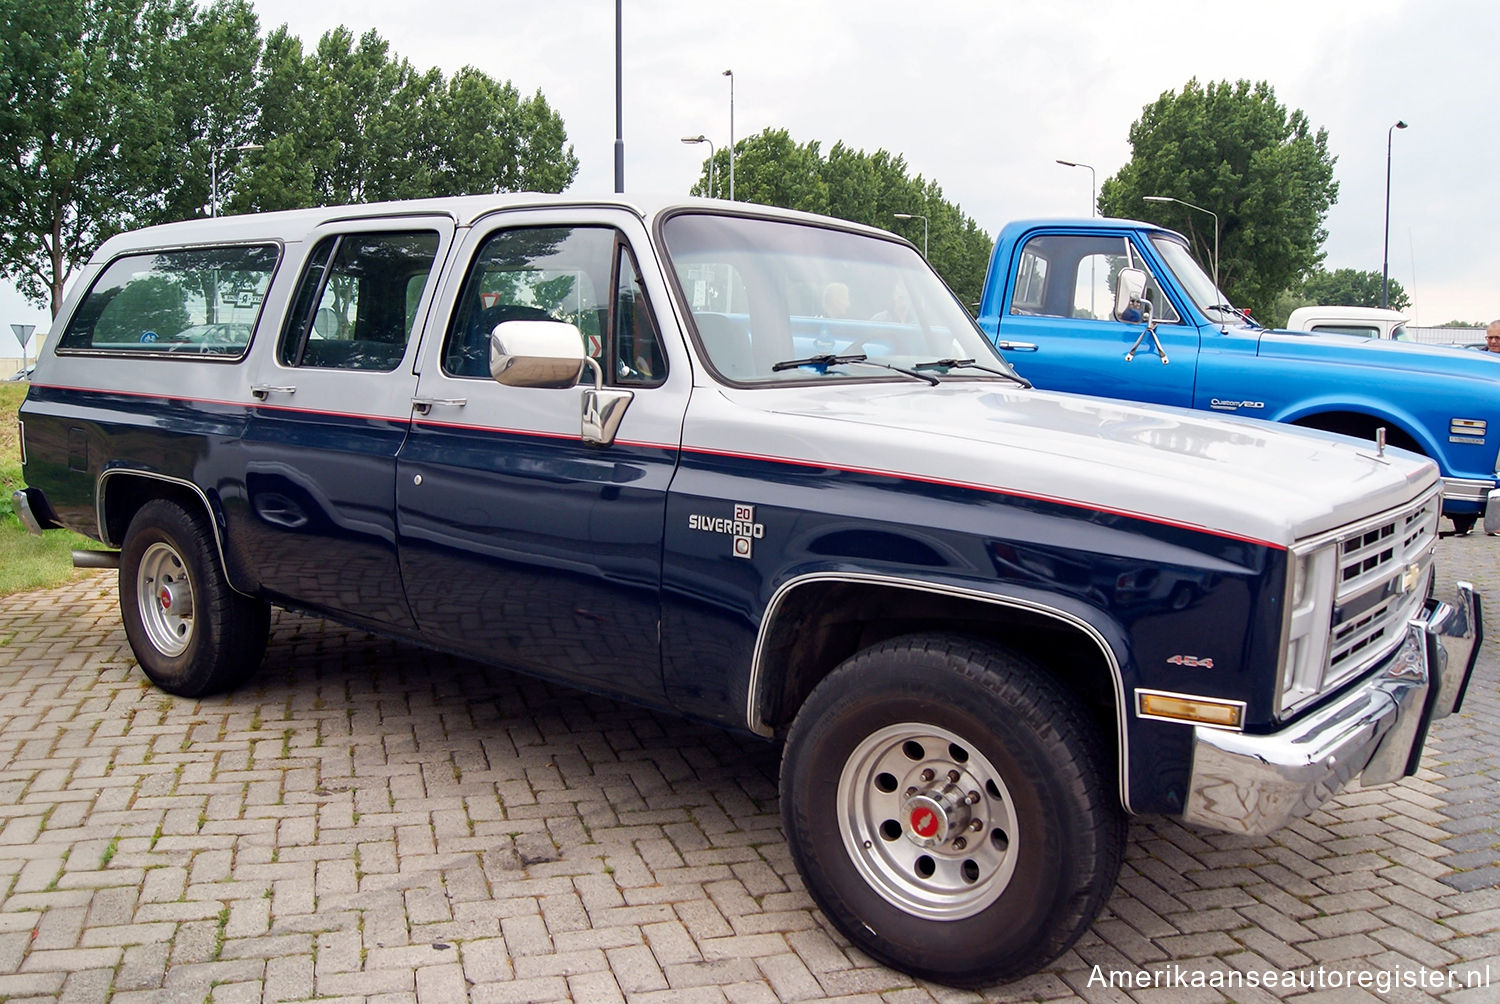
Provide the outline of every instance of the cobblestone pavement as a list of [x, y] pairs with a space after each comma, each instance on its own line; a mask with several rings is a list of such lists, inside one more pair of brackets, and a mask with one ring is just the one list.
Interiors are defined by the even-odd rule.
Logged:
[[[977, 994], [914, 981], [853, 951], [814, 908], [794, 872], [779, 825], [773, 747], [294, 615], [278, 613], [266, 667], [252, 685], [229, 697], [189, 702], [150, 689], [133, 665], [117, 615], [112, 572], [74, 585], [0, 600], [0, 999], [81, 1001], [502, 1001], [1047, 1000], [1495, 1000], [1500, 982], [1500, 844], [1494, 750], [1500, 733], [1500, 661], [1487, 643], [1463, 713], [1435, 727], [1420, 776], [1386, 788], [1355, 792], [1268, 838], [1210, 835], [1158, 817], [1134, 822], [1118, 890], [1092, 931], [1044, 974]], [[1473, 579], [1500, 610], [1500, 540], [1473, 535], [1441, 542], [1444, 577]], [[1103, 985], [1109, 969], [1211, 983], [1236, 970], [1313, 983], [1308, 987], [1125, 989]], [[1366, 971], [1369, 989], [1347, 988]]]

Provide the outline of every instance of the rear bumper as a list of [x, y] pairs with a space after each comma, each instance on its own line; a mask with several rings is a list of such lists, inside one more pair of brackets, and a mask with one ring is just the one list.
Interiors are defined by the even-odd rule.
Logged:
[[12, 498], [13, 508], [21, 523], [29, 532], [40, 535], [44, 529], [50, 528], [54, 525], [48, 518], [45, 522], [38, 514], [48, 512], [45, 501], [38, 492], [35, 504], [32, 495], [34, 489], [24, 488], [13, 491]]
[[1482, 639], [1480, 596], [1469, 583], [1459, 583], [1457, 595], [1447, 602], [1429, 600], [1422, 615], [1410, 622], [1404, 642], [1367, 680], [1328, 706], [1311, 713], [1276, 734], [1253, 735], [1199, 727], [1195, 729], [1192, 772], [1183, 817], [1186, 821], [1232, 833], [1264, 834], [1312, 811], [1357, 777], [1364, 786], [1388, 783], [1415, 772], [1431, 722], [1455, 712], [1461, 705]]

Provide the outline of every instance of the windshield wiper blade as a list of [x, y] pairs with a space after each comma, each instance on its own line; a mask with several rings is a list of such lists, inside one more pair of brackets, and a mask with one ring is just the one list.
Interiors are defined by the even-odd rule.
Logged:
[[964, 359], [946, 358], [929, 362], [918, 364], [912, 368], [918, 370], [935, 369], [939, 368], [948, 370], [961, 368], [974, 369], [1009, 379], [1026, 388], [1033, 388], [1033, 383], [1016, 373], [1004, 371], [979, 364], [972, 358]]
[[941, 383], [934, 377], [908, 369], [881, 362], [869, 360], [866, 354], [837, 355], [829, 353], [804, 358], [777, 362], [772, 367], [773, 372], [805, 366], [816, 366], [825, 370], [831, 366], [850, 364], [860, 364], [881, 368], [895, 372], [920, 380], [933, 386], [937, 386]]
[[830, 366], [867, 361], [867, 356], [862, 354], [839, 355], [828, 353], [798, 359], [786, 360], [775, 363], [772, 367], [773, 373], [804, 366], [817, 366], [825, 368]]

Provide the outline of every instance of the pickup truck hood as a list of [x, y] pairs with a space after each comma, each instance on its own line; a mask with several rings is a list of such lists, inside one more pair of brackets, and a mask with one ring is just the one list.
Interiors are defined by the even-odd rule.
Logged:
[[940, 387], [901, 383], [719, 391], [716, 401], [700, 401], [687, 425], [685, 446], [848, 467], [850, 458], [862, 458], [861, 469], [1045, 499], [1282, 546], [1410, 500], [1437, 481], [1436, 465], [1422, 457], [1392, 448], [1377, 458], [1374, 444], [1260, 421], [1023, 388], [987, 381], [947, 381]]
[[1237, 329], [1243, 334], [1251, 336], [1259, 335], [1258, 356], [1359, 365], [1398, 368], [1406, 372], [1415, 371], [1465, 376], [1490, 381], [1500, 380], [1500, 354], [1479, 352], [1456, 347], [1323, 333], [1313, 333], [1273, 330]]

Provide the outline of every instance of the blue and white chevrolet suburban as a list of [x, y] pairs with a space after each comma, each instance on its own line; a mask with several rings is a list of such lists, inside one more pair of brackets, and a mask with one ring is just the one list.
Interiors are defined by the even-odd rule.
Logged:
[[868, 227], [748, 205], [518, 195], [352, 206], [187, 222], [117, 236], [100, 248], [62, 309], [21, 411], [26, 481], [16, 507], [33, 528], [74, 527], [114, 549], [123, 624], [143, 672], [167, 692], [191, 697], [234, 687], [262, 661], [271, 605], [293, 608], [784, 742], [781, 804], [792, 853], [817, 903], [860, 949], [915, 974], [961, 985], [1015, 977], [1045, 966], [1087, 929], [1110, 894], [1122, 859], [1126, 813], [1164, 813], [1229, 833], [1263, 833], [1313, 809], [1347, 782], [1387, 783], [1415, 771], [1429, 723], [1459, 706], [1478, 643], [1477, 595], [1465, 584], [1450, 601], [1431, 596], [1441, 483], [1434, 464], [1406, 451], [1255, 421], [1039, 391], [1017, 377], [910, 243]]
[[[1490, 531], [1500, 530], [1500, 357], [1434, 346], [1349, 335], [1265, 329], [1234, 308], [1194, 259], [1183, 236], [1155, 225], [1120, 219], [1049, 219], [1012, 222], [1003, 227], [995, 245], [980, 302], [979, 323], [1023, 375], [1042, 388], [1244, 415], [1373, 440], [1382, 427], [1389, 443], [1433, 458], [1444, 480], [1443, 510], [1460, 532], [1468, 532], [1481, 517]], [[1138, 288], [1115, 308], [1122, 275], [1132, 278]]]

